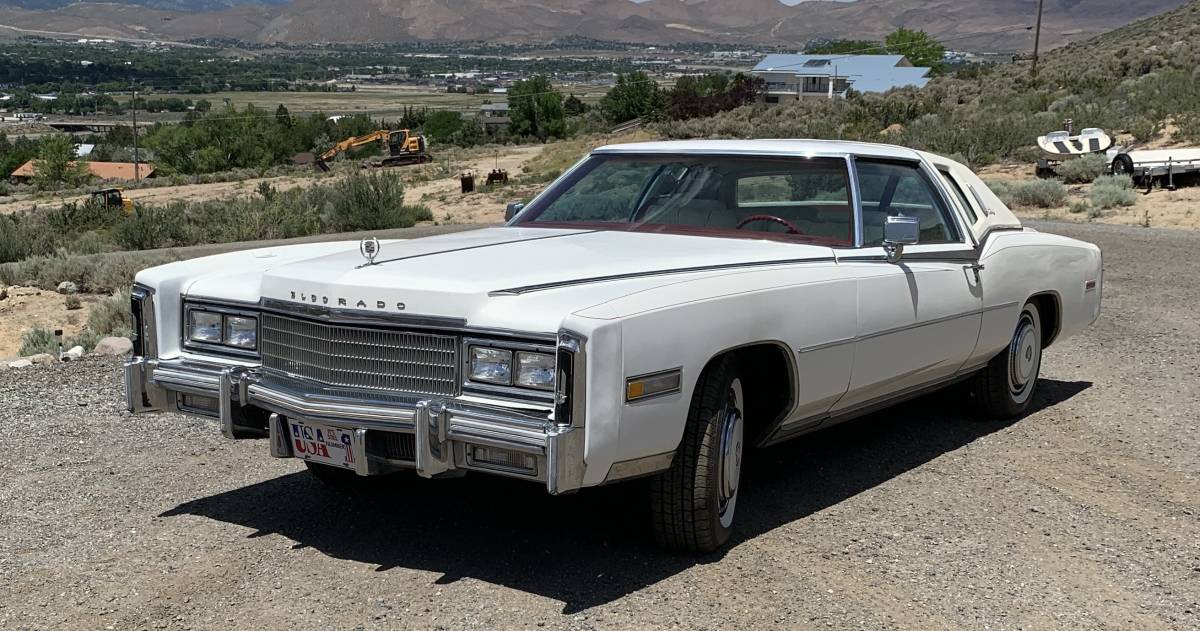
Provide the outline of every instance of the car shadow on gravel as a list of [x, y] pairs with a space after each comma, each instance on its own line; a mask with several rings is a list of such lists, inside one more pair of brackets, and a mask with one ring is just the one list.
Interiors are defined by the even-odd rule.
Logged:
[[[738, 544], [818, 512], [1013, 423], [976, 420], [962, 413], [962, 403], [954, 390], [938, 393], [756, 453], [748, 459], [734, 540], [723, 551], [700, 557], [656, 551], [648, 531], [649, 513], [645, 481], [599, 488], [564, 497], [549, 497], [541, 486], [481, 475], [438, 481], [421, 480], [411, 475], [395, 479], [393, 487], [345, 496], [326, 489], [303, 471], [184, 503], [161, 516], [195, 515], [255, 529], [249, 537], [277, 534], [332, 557], [377, 565], [378, 572], [400, 567], [440, 573], [439, 585], [471, 578], [562, 601], [568, 614], [613, 601], [700, 564], [716, 562]], [[1042, 380], [1030, 414], [1065, 401], [1089, 387], [1091, 383]]]

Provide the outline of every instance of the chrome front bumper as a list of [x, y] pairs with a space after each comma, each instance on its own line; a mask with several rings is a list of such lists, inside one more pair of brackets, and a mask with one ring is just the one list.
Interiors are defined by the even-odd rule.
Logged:
[[[439, 397], [367, 397], [359, 393], [335, 392], [307, 383], [272, 376], [258, 369], [176, 360], [157, 360], [137, 357], [125, 362], [126, 401], [130, 412], [169, 411], [219, 418], [223, 433], [227, 438], [268, 437], [272, 457], [293, 457], [286, 419], [306, 420], [352, 431], [356, 474], [365, 475], [384, 473], [400, 468], [413, 468], [423, 477], [454, 475], [473, 470], [544, 482], [550, 494], [562, 494], [580, 489], [584, 475], [584, 429], [577, 426], [560, 426], [549, 420], [546, 411], [507, 408]], [[381, 457], [368, 451], [368, 436], [374, 432], [412, 436], [415, 449], [412, 460]], [[523, 461], [536, 463], [531, 472], [527, 467], [505, 467], [475, 458], [481, 448], [522, 455]], [[265, 425], [243, 425], [249, 411], [260, 411], [267, 416]]]

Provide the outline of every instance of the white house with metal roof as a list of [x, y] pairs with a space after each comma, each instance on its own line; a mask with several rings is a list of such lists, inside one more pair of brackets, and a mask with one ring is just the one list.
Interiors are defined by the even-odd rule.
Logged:
[[765, 99], [769, 104], [816, 97], [832, 98], [845, 96], [847, 90], [851, 88], [859, 92], [885, 92], [893, 88], [911, 86], [920, 88], [928, 83], [930, 68], [913, 66], [903, 55], [832, 55], [770, 54], [752, 69], [752, 75], [765, 81]]

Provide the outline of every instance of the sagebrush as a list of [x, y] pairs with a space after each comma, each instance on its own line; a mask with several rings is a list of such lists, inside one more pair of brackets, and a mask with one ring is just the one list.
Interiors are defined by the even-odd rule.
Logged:
[[138, 205], [132, 214], [91, 204], [66, 204], [58, 208], [0, 216], [0, 263], [43, 257], [62, 258], [71, 255], [127, 250], [145, 250], [202, 244], [299, 237], [334, 232], [410, 227], [420, 221], [432, 220], [432, 212], [424, 206], [404, 204], [404, 186], [399, 174], [387, 172], [353, 173], [332, 182], [280, 191], [268, 187], [257, 195], [210, 201], [178, 201], [163, 205]]
[[1126, 207], [1135, 205], [1138, 197], [1137, 192], [1133, 190], [1133, 184], [1131, 178], [1127, 175], [1113, 175], [1111, 176], [1101, 176], [1094, 181], [1090, 195], [1090, 201], [1093, 207], [1100, 209], [1106, 209], [1118, 207]]
[[1066, 204], [1067, 192], [1063, 184], [1055, 180], [1026, 180], [1022, 181], [987, 181], [988, 186], [1008, 207], [1045, 208], [1056, 208]]

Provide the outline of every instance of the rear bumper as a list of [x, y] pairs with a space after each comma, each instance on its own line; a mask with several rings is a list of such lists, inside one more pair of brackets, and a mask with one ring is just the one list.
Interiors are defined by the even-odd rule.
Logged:
[[[471, 470], [543, 482], [552, 495], [579, 490], [584, 478], [584, 428], [561, 426], [549, 421], [547, 411], [486, 405], [453, 398], [394, 397], [330, 390], [316, 384], [274, 376], [254, 368], [174, 360], [158, 360], [137, 357], [125, 362], [126, 402], [130, 412], [169, 411], [219, 418], [224, 436], [231, 438], [269, 437], [271, 456], [295, 457], [288, 429], [288, 419], [324, 424], [351, 431], [355, 472], [364, 476], [408, 468], [425, 477], [456, 475]], [[404, 447], [384, 454], [371, 448], [384, 438]]]

